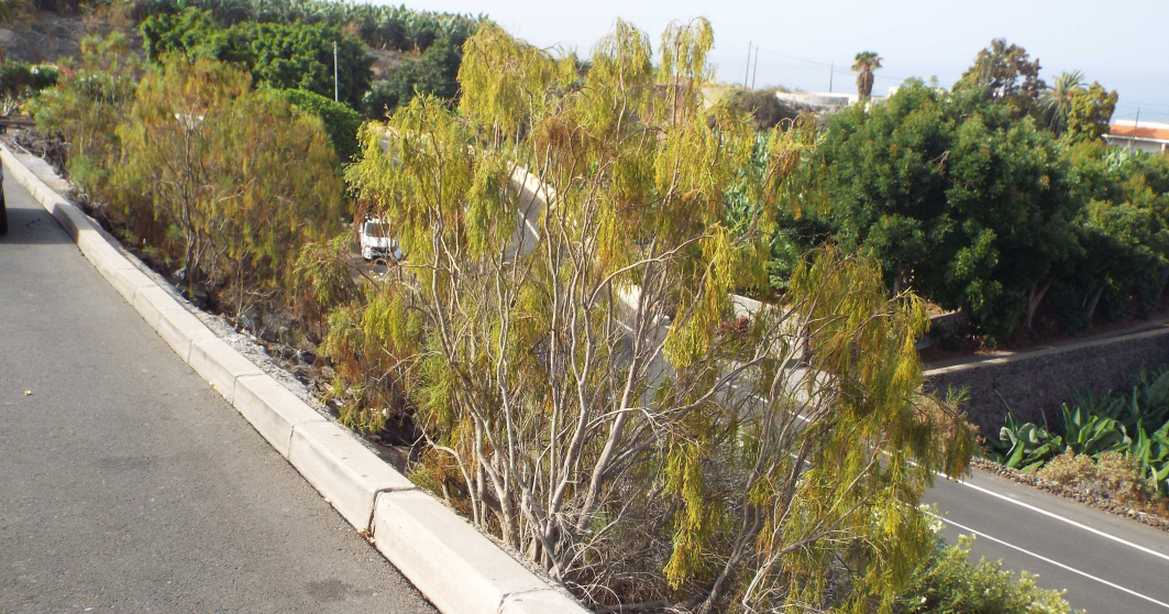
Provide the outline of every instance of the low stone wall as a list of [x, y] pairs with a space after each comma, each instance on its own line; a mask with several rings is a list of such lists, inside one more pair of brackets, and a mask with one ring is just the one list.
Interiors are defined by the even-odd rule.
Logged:
[[948, 387], [967, 387], [971, 396], [965, 409], [970, 419], [988, 437], [996, 437], [1005, 419], [1008, 406], [1019, 419], [1041, 423], [1046, 418], [1050, 424], [1058, 416], [1060, 404], [1087, 390], [1101, 392], [1128, 386], [1141, 369], [1153, 368], [1169, 363], [1169, 327], [1107, 339], [1084, 342], [976, 362], [928, 370], [924, 374], [926, 390], [942, 393]]

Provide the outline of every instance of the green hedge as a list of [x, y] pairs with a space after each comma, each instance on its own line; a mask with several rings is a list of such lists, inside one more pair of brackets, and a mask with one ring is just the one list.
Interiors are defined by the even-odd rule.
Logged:
[[295, 106], [307, 112], [317, 115], [322, 121], [339, 159], [343, 163], [348, 162], [357, 151], [356, 135], [362, 121], [361, 116], [349, 106], [313, 92], [301, 89], [274, 89], [270, 91], [282, 97]]

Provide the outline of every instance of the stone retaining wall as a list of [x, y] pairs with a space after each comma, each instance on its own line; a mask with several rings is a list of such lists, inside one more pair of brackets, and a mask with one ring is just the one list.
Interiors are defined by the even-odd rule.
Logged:
[[1100, 392], [1128, 386], [1141, 369], [1153, 368], [1169, 363], [1169, 327], [1107, 339], [1085, 342], [964, 364], [928, 370], [924, 373], [926, 390], [943, 393], [947, 387], [966, 387], [971, 394], [966, 409], [971, 421], [979, 426], [985, 436], [996, 437], [1005, 419], [1008, 406], [1020, 419], [1041, 423], [1046, 419], [1050, 423], [1058, 416], [1061, 403], [1072, 400], [1077, 394], [1089, 390]]

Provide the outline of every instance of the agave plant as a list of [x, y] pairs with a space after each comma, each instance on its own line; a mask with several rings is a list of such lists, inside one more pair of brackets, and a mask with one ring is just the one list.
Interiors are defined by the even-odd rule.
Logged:
[[1115, 418], [1088, 412], [1078, 405], [1073, 409], [1065, 403], [1060, 407], [1063, 419], [1064, 439], [1066, 446], [1078, 454], [1096, 455], [1103, 452], [1127, 449], [1132, 443], [1132, 439], [1128, 436], [1125, 426]]
[[1132, 453], [1139, 463], [1141, 474], [1157, 492], [1164, 496], [1169, 496], [1169, 421], [1151, 434], [1147, 433], [1143, 425], [1138, 426], [1137, 437], [1131, 448]]
[[1009, 468], [1031, 471], [1040, 467], [1049, 459], [1060, 453], [1064, 447], [1062, 438], [1033, 423], [1018, 421], [1013, 414], [1008, 413], [1006, 423], [1000, 430], [999, 461]]

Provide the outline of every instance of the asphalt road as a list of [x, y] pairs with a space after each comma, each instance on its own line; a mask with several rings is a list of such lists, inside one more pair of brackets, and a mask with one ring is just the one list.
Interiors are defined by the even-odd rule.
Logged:
[[1100, 614], [1142, 614], [1169, 611], [1169, 533], [984, 473], [978, 473], [960, 483], [939, 478], [925, 498], [927, 503], [935, 504], [944, 519], [947, 539], [954, 540], [960, 533], [976, 535], [973, 556], [1003, 561], [1005, 567], [1014, 571], [1026, 570], [1039, 576], [1038, 583], [1046, 588], [1066, 588], [1065, 597], [1073, 607]]
[[56, 223], [11, 179], [5, 182], [11, 232], [0, 240], [0, 612], [435, 612], [416, 590], [368, 544], [229, 406], [175, 355], [87, 262]]

